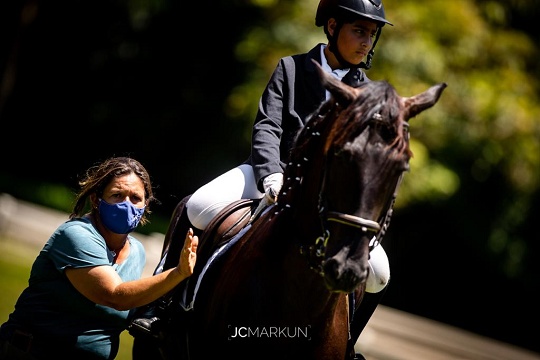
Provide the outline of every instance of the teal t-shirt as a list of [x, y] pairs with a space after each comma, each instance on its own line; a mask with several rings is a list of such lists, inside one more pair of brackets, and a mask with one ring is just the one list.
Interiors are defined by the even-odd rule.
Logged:
[[[118, 351], [120, 333], [127, 328], [131, 311], [119, 311], [109, 307], [96, 304], [86, 298], [73, 287], [63, 271], [68, 267], [80, 268], [104, 265], [113, 267], [124, 282], [139, 279], [142, 275], [146, 260], [144, 248], [140, 241], [129, 234], [128, 239], [130, 244], [129, 255], [121, 264], [113, 264], [113, 254], [108, 250], [105, 240], [86, 217], [70, 220], [59, 226], [41, 250], [32, 267], [28, 287], [22, 292], [8, 321], [2, 325], [1, 333], [8, 333], [16, 328], [23, 328], [33, 333], [36, 339], [34, 350], [39, 351], [39, 358], [50, 358], [61, 359], [64, 352], [67, 357], [76, 354], [77, 358], [100, 359], [114, 359]], [[38, 341], [46, 338], [48, 341]]]

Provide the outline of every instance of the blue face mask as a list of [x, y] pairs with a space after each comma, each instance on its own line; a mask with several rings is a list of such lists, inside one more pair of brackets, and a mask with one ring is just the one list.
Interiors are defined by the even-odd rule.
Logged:
[[98, 199], [100, 200], [99, 208], [100, 218], [103, 224], [111, 231], [118, 234], [126, 234], [132, 232], [138, 225], [145, 211], [145, 207], [138, 209], [129, 201], [113, 204], [108, 203], [102, 199]]

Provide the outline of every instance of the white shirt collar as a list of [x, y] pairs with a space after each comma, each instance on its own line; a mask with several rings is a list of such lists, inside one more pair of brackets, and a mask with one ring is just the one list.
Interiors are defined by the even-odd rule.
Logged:
[[[324, 50], [326, 46], [326, 44], [322, 44], [320, 52], [321, 52], [320, 57], [321, 55], [321, 65], [324, 71], [325, 71], [331, 74], [341, 81], [344, 76], [348, 73], [350, 69], [338, 69], [332, 70], [328, 63], [324, 53]], [[330, 93], [327, 89], [326, 92], [326, 99], [328, 100], [330, 97]]]
[[335, 77], [341, 81], [344, 76], [348, 73], [350, 69], [349, 68], [345, 69], [338, 69], [332, 70], [328, 63], [324, 53], [324, 49], [326, 48], [326, 44], [321, 45], [321, 63], [322, 67], [326, 72], [330, 73], [335, 76]]

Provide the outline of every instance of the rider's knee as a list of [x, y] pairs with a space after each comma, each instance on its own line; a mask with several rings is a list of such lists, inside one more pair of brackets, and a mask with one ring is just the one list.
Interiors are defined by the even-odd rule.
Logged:
[[208, 201], [208, 199], [203, 197], [201, 198], [197, 197], [195, 192], [188, 201], [186, 205], [186, 209], [188, 218], [191, 224], [196, 228], [200, 230], [204, 230], [207, 226], [218, 213], [233, 201], [229, 199], [225, 199], [220, 201]]
[[206, 209], [200, 210], [196, 207], [191, 207], [187, 206], [187, 215], [190, 222], [194, 227], [200, 230], [204, 230], [208, 224], [213, 218], [217, 213], [218, 211], [210, 209]]
[[384, 250], [381, 245], [377, 245], [370, 253], [370, 257], [369, 261], [370, 271], [368, 277], [366, 281], [366, 292], [371, 293], [377, 293], [381, 291], [385, 288], [389, 281], [390, 277], [390, 270], [388, 258]]

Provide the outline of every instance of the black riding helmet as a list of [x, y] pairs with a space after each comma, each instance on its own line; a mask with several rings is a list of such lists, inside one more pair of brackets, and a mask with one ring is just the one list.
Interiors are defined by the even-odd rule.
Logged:
[[[329, 42], [329, 50], [332, 51], [340, 63], [345, 67], [353, 68], [358, 67], [368, 69], [371, 67], [371, 63], [374, 53], [374, 49], [381, 34], [382, 28], [385, 24], [394, 25], [385, 19], [385, 15], [384, 8], [381, 0], [321, 0], [317, 9], [315, 21], [316, 27], [324, 26], [324, 30]], [[353, 21], [358, 18], [364, 18], [376, 21], [379, 25], [374, 43], [367, 56], [367, 62], [362, 62], [359, 64], [352, 64], [345, 60], [340, 53], [337, 47], [337, 38], [343, 23]], [[327, 22], [329, 18], [335, 18], [337, 22], [336, 32], [331, 37], [326, 26]]]

